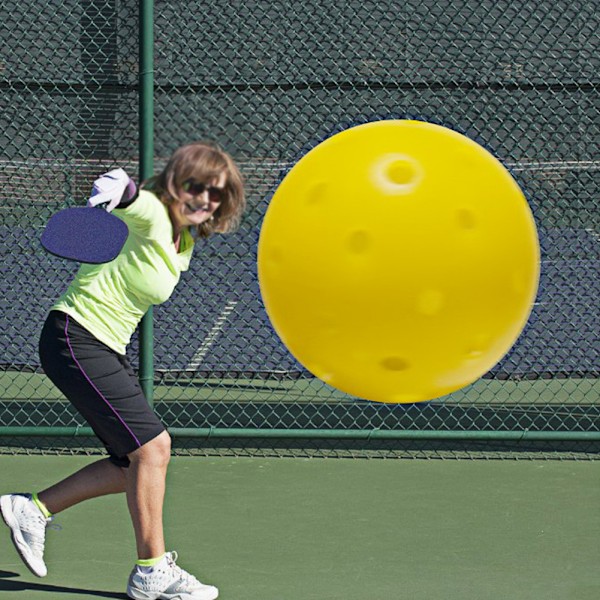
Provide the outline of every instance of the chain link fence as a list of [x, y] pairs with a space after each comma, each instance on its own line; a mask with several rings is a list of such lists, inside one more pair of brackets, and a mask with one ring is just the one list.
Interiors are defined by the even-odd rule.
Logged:
[[[177, 146], [195, 139], [215, 139], [236, 157], [246, 178], [249, 208], [240, 232], [197, 245], [194, 263], [169, 302], [154, 309], [155, 409], [171, 429], [178, 452], [331, 456], [546, 456], [595, 457], [600, 445], [600, 280], [599, 276], [600, 158], [600, 14], [596, 1], [430, 0], [335, 2], [331, 0], [218, 2], [172, 0], [154, 3], [155, 166], [158, 170]], [[261, 303], [255, 265], [259, 228], [270, 198], [283, 174], [309, 149], [333, 133], [364, 121], [407, 117], [427, 120], [455, 129], [484, 145], [510, 169], [532, 205], [542, 244], [542, 282], [530, 322], [514, 348], [490, 373], [468, 388], [437, 401], [415, 405], [378, 405], [346, 396], [312, 377], [294, 360], [273, 333]], [[11, 452], [96, 450], [82, 421], [40, 371], [36, 342], [46, 312], [74, 273], [74, 266], [42, 252], [38, 238], [49, 215], [63, 207], [83, 203], [97, 174], [119, 165], [136, 177], [138, 166], [139, 4], [130, 0], [49, 0], [39, 3], [6, 0], [0, 7], [0, 228], [3, 265], [0, 340], [0, 445]], [[140, 350], [135, 339], [130, 352], [136, 365]]]

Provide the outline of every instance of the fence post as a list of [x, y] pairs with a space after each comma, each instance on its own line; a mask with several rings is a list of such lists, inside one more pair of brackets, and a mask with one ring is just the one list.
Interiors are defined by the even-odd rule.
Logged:
[[[153, 95], [154, 91], [153, 52], [153, 18], [154, 4], [153, 0], [142, 0], [139, 4], [139, 170], [140, 182], [153, 175], [154, 164], [153, 116], [154, 110]], [[150, 405], [153, 405], [153, 383], [154, 377], [153, 342], [153, 310], [151, 306], [139, 325], [139, 333], [139, 378], [142, 389]]]

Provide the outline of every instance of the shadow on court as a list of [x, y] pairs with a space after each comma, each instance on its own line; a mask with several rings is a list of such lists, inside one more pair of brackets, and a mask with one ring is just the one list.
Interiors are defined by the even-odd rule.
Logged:
[[[123, 593], [78, 588], [43, 584], [44, 583], [34, 583], [13, 579], [19, 577], [18, 573], [7, 571], [0, 571], [0, 593], [11, 592], [47, 592], [61, 598], [65, 595], [74, 595], [72, 594], [101, 598], [127, 599], [127, 595]], [[28, 597], [24, 594], [23, 598]]]

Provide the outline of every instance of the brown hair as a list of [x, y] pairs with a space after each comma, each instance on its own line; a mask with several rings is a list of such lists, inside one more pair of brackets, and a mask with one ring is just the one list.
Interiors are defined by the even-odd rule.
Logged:
[[206, 238], [215, 233], [225, 233], [234, 231], [239, 225], [246, 205], [243, 178], [236, 164], [230, 155], [213, 142], [203, 141], [186, 144], [176, 150], [170, 158], [165, 168], [157, 175], [144, 182], [141, 187], [152, 192], [168, 207], [177, 197], [185, 181], [193, 179], [204, 183], [219, 177], [222, 172], [226, 173], [225, 193], [223, 201], [215, 212], [212, 219], [197, 226], [196, 230], [198, 238]]

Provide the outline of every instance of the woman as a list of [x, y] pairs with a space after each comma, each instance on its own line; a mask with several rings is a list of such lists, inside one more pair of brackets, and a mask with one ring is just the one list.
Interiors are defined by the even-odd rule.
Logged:
[[46, 527], [51, 516], [87, 499], [125, 491], [135, 534], [138, 559], [126, 585], [129, 598], [141, 600], [169, 599], [212, 600], [218, 596], [218, 590], [199, 581], [176, 565], [176, 552], [165, 552], [162, 515], [166, 473], [170, 455], [170, 436], [147, 403], [124, 351], [137, 325], [150, 306], [166, 301], [190, 262], [195, 239], [235, 230], [245, 207], [242, 178], [232, 158], [213, 143], [192, 143], [177, 150], [161, 173], [144, 184], [137, 195], [133, 183], [121, 168], [101, 176], [95, 183], [88, 205], [105, 204], [129, 226], [127, 242], [115, 260], [101, 265], [82, 265], [70, 286], [52, 308], [40, 337], [40, 361], [46, 374], [81, 413], [108, 451], [108, 458], [93, 463], [47, 489], [32, 495], [11, 494], [0, 497], [0, 511], [11, 532], [14, 544], [29, 570], [42, 578], [47, 572], [43, 557]]

